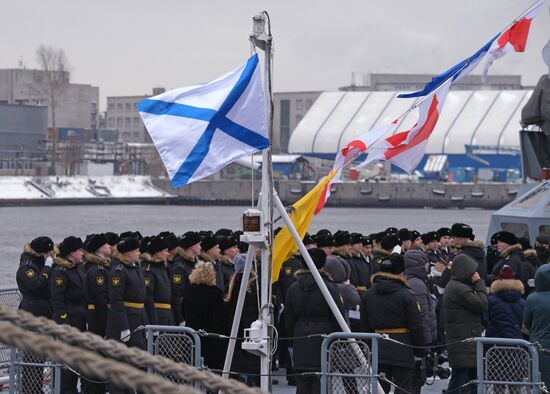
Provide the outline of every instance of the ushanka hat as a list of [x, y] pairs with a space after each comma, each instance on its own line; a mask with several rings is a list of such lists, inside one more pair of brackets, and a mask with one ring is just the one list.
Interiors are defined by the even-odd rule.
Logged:
[[80, 249], [84, 247], [84, 245], [82, 241], [79, 237], [70, 236], [66, 238], [59, 244], [60, 255], [65, 257], [69, 255], [71, 253]]
[[344, 231], [340, 230], [333, 234], [334, 246], [336, 246], [337, 247], [351, 243], [351, 239], [350, 234], [348, 231]]
[[503, 242], [509, 245], [513, 245], [517, 243], [518, 243], [517, 237], [512, 233], [507, 231], [503, 231], [499, 232], [497, 237], [497, 241]]
[[436, 232], [439, 238], [439, 239], [444, 236], [451, 236], [451, 229], [449, 228], [443, 227], [439, 229]]
[[225, 250], [226, 250], [238, 245], [237, 239], [231, 236], [222, 236], [218, 235], [217, 237], [222, 254]]
[[87, 252], [94, 253], [100, 248], [106, 244], [108, 244], [108, 240], [106, 236], [103, 234], [92, 234], [92, 235], [88, 237], [87, 241], [84, 244], [84, 248]]
[[180, 239], [179, 244], [183, 249], [187, 249], [194, 245], [195, 245], [201, 242], [201, 241], [200, 237], [198, 233], [193, 231], [187, 231]]
[[[319, 269], [323, 268], [325, 265], [327, 256], [326, 255], [324, 251], [318, 248], [313, 248], [308, 250], [308, 252], [316, 268]], [[304, 268], [308, 268], [307, 264], [306, 264], [304, 259], [302, 257], [302, 264]]]
[[422, 243], [427, 244], [431, 242], [440, 240], [438, 234], [434, 231], [433, 231], [421, 235]]
[[130, 251], [139, 250], [140, 244], [139, 240], [136, 238], [132, 237], [128, 237], [120, 240], [117, 245], [117, 250], [121, 253], [126, 253]]
[[398, 235], [397, 233], [400, 242], [403, 242], [409, 240], [413, 240], [413, 235], [407, 228], [403, 228], [399, 230]]
[[211, 236], [210, 234], [204, 236], [201, 241], [201, 247], [203, 251], [207, 251], [220, 244], [219, 243], [218, 239], [212, 232]]
[[350, 234], [350, 243], [353, 244], [362, 243], [363, 239], [363, 235], [359, 233], [355, 233], [355, 232]]
[[399, 254], [394, 253], [382, 262], [380, 267], [381, 271], [397, 275], [403, 272], [405, 268], [404, 257]]
[[146, 251], [151, 255], [153, 255], [163, 250], [168, 249], [167, 242], [161, 237], [155, 237], [151, 238], [146, 247]]
[[469, 225], [462, 223], [456, 223], [452, 225], [451, 230], [451, 236], [461, 238], [467, 238], [469, 239], [473, 234], [473, 230]]
[[30, 245], [32, 249], [33, 250], [38, 253], [46, 253], [52, 251], [54, 247], [54, 244], [52, 240], [48, 237], [44, 236], [41, 236], [36, 238], [31, 241]]

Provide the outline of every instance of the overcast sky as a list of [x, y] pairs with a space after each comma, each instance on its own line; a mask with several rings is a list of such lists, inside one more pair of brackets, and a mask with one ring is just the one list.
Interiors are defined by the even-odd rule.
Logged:
[[[413, 73], [439, 73], [473, 53], [532, 4], [533, 0], [330, 0], [274, 0], [270, 1], [250, 0], [103, 0], [85, 1], [63, 0], [2, 0], [2, 21], [0, 28], [0, 68], [16, 68], [21, 59], [27, 68], [36, 68], [35, 51], [40, 43], [64, 48], [70, 61], [73, 82], [100, 86], [101, 108], [105, 109], [105, 96], [150, 94], [152, 86], [175, 88], [207, 81], [227, 72], [246, 59], [250, 52], [248, 36], [252, 28], [252, 15], [266, 9], [270, 14], [275, 45], [274, 76], [274, 91], [333, 90], [350, 83], [352, 71], [356, 76], [356, 82], [361, 83], [361, 75], [370, 72]], [[493, 74], [521, 74], [524, 85], [535, 84], [540, 75], [549, 72], [541, 57], [541, 49], [550, 37], [550, 19], [547, 2], [532, 25], [526, 52], [522, 54], [510, 54], [495, 63], [489, 72]]]

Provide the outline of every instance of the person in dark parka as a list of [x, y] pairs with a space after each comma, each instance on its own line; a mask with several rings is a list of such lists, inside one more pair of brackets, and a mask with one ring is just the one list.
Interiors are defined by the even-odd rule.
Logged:
[[232, 276], [235, 272], [234, 262], [234, 258], [240, 253], [238, 246], [238, 241], [235, 237], [231, 236], [225, 236], [217, 235], [219, 242], [221, 253], [218, 260], [220, 266], [220, 270], [223, 276], [223, 281], [225, 285], [226, 291]]
[[167, 242], [162, 237], [153, 237], [149, 242], [146, 248], [146, 252], [141, 255], [142, 261], [141, 261], [147, 293], [146, 309], [150, 325], [174, 325], [175, 323], [171, 303], [171, 287], [170, 280], [168, 275], [167, 262], [169, 255]]
[[172, 296], [171, 297], [171, 303], [176, 325], [182, 325], [185, 319], [185, 312], [183, 308], [184, 301], [186, 297], [186, 290], [190, 281], [188, 279], [196, 264], [199, 260], [198, 257], [201, 251], [200, 237], [197, 232], [192, 231], [188, 231], [180, 238], [178, 247], [176, 249], [176, 254], [172, 259], [170, 275]]
[[[108, 290], [110, 305], [107, 323], [107, 338], [124, 342], [130, 347], [135, 347], [145, 350], [146, 346], [145, 332], [137, 328], [150, 324], [144, 307], [146, 299], [146, 288], [142, 271], [138, 263], [139, 259], [139, 242], [137, 238], [131, 237], [121, 239], [112, 252]], [[122, 390], [111, 385], [110, 394], [131, 393], [133, 391]]]
[[420, 307], [424, 332], [425, 341], [428, 346], [437, 340], [437, 329], [435, 309], [435, 304], [429, 289], [428, 278], [428, 271], [429, 263], [426, 254], [420, 250], [415, 249], [411, 249], [404, 253], [405, 271], [405, 276], [410, 286], [412, 292], [415, 296]]
[[[543, 264], [537, 271], [535, 275], [535, 292], [529, 295], [524, 306], [523, 322], [525, 327], [529, 332], [529, 341], [533, 343], [538, 342], [544, 349], [550, 349], [550, 327], [548, 323], [550, 320], [550, 264]], [[541, 379], [547, 386], [550, 385], [550, 354], [545, 352], [539, 351], [539, 368], [541, 375]]]
[[[476, 271], [478, 264], [474, 259], [465, 254], [459, 254], [454, 258], [451, 271], [451, 280], [446, 286], [443, 298], [443, 304], [449, 364], [452, 369], [452, 374], [447, 391], [454, 391], [476, 377], [476, 345], [472, 342], [459, 342], [469, 338], [481, 336], [483, 329], [482, 316], [488, 309], [487, 290], [484, 282]], [[476, 392], [476, 388], [473, 384], [469, 386], [471, 394]]]
[[[296, 281], [290, 287], [286, 295], [285, 316], [285, 322], [288, 335], [292, 337], [300, 337], [293, 340], [293, 360], [294, 368], [297, 373], [312, 372], [319, 372], [321, 367], [321, 346], [323, 338], [319, 336], [305, 338], [309, 335], [328, 334], [340, 331], [340, 327], [312, 274], [304, 262], [304, 268], [296, 272]], [[326, 253], [319, 248], [311, 248], [309, 253], [333, 299], [342, 314], [344, 307], [336, 287], [331, 281], [330, 276], [322, 270], [326, 262]], [[297, 394], [320, 393], [320, 378], [316, 374], [296, 377]]]
[[[86, 319], [89, 331], [102, 337], [105, 337], [108, 311], [108, 274], [110, 270], [110, 257], [112, 248], [107, 237], [103, 234], [94, 234], [88, 237], [84, 245], [85, 253], [84, 262], [84, 268], [86, 284], [87, 304]], [[106, 392], [107, 388], [107, 384], [84, 379], [81, 382], [82, 388], [82, 392], [88, 394], [102, 394]]]
[[106, 335], [106, 327], [108, 311], [108, 276], [110, 269], [110, 257], [112, 250], [107, 238], [104, 234], [93, 234], [85, 243], [84, 248], [86, 252], [84, 258], [85, 262], [84, 266], [86, 282], [87, 302], [87, 318], [88, 330], [102, 337]]
[[[52, 314], [50, 302], [49, 279], [51, 275], [54, 253], [54, 242], [48, 237], [42, 236], [34, 239], [28, 244], [26, 244], [20, 258], [20, 263], [16, 275], [17, 285], [22, 298], [19, 308], [36, 316], [51, 318]], [[21, 392], [32, 394], [42, 394], [43, 376], [43, 368], [28, 366], [20, 370], [21, 386]], [[46, 362], [45, 360], [38, 358], [34, 355], [24, 353], [23, 358], [23, 362], [36, 363]]]
[[[184, 306], [186, 322], [186, 325], [196, 330], [203, 330], [209, 333], [227, 335], [229, 330], [229, 319], [224, 303], [222, 291], [216, 285], [216, 272], [212, 263], [200, 261], [196, 265], [189, 277], [189, 286]], [[213, 337], [203, 337], [201, 340], [201, 350], [206, 366], [211, 369], [215, 369], [219, 370], [223, 369], [225, 354], [226, 344], [224, 339]]]
[[502, 231], [497, 234], [497, 248], [500, 258], [495, 264], [491, 273], [493, 278], [497, 278], [500, 271], [504, 265], [508, 265], [514, 272], [516, 278], [522, 281], [526, 287], [527, 283], [527, 278], [525, 277], [526, 271], [524, 273], [522, 261], [524, 257], [521, 244], [518, 243], [518, 239], [512, 232]]
[[[51, 301], [53, 312], [53, 320], [59, 324], [67, 324], [77, 328], [82, 331], [86, 331], [86, 286], [85, 279], [78, 266], [83, 262], [83, 243], [81, 239], [73, 236], [64, 239], [59, 246], [59, 254], [54, 260], [54, 266], [52, 270], [52, 276], [50, 285]], [[61, 372], [61, 393], [77, 393], [78, 376], [69, 370], [63, 369]]]
[[490, 337], [523, 339], [521, 331], [523, 318], [524, 300], [522, 296], [524, 292], [524, 287], [522, 282], [516, 279], [513, 270], [508, 266], [504, 266], [500, 272], [498, 279], [491, 284], [488, 300], [489, 306], [487, 320], [487, 327], [485, 336]]
[[[385, 373], [387, 377], [403, 390], [396, 389], [396, 393], [402, 393], [411, 392], [415, 365], [420, 363], [426, 354], [424, 332], [422, 325], [422, 319], [416, 297], [411, 293], [409, 284], [404, 275], [404, 264], [403, 255], [393, 254], [381, 263], [381, 271], [373, 275], [372, 279], [373, 285], [367, 292], [366, 297], [361, 306], [361, 327], [364, 332], [373, 332], [387, 335], [399, 342], [414, 346], [415, 348], [388, 341], [381, 341], [379, 345], [379, 372]], [[385, 392], [389, 392], [390, 387], [389, 383], [381, 382], [381, 385]]]
[[51, 319], [52, 313], [50, 303], [49, 280], [51, 273], [53, 262], [53, 257], [54, 243], [50, 238], [42, 236], [36, 238], [24, 246], [24, 250], [20, 258], [20, 263], [16, 275], [17, 284], [22, 297], [21, 303], [19, 308], [29, 312], [36, 316], [43, 316]]

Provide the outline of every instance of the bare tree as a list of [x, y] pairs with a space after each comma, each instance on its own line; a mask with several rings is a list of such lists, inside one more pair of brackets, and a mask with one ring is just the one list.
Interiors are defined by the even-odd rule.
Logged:
[[[42, 94], [46, 95], [51, 116], [51, 125], [55, 133], [56, 129], [56, 113], [60, 97], [63, 93], [69, 83], [70, 72], [69, 71], [70, 65], [63, 49], [41, 44], [36, 51], [36, 59], [43, 76], [42, 81], [38, 87]], [[57, 144], [55, 135], [54, 133], [54, 138], [52, 152], [52, 158], [50, 171], [51, 175], [55, 175], [55, 165], [57, 152], [56, 146]]]

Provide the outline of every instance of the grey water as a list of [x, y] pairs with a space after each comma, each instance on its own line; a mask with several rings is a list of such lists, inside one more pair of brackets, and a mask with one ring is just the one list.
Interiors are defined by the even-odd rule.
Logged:
[[[241, 206], [167, 206], [145, 205], [100, 205], [92, 206], [16, 207], [0, 207], [0, 247], [3, 253], [0, 262], [0, 288], [15, 286], [15, 274], [24, 245], [36, 237], [43, 235], [48, 236], [58, 243], [66, 236], [72, 235], [84, 238], [87, 234], [111, 231], [119, 233], [125, 231], [139, 231], [144, 235], [152, 235], [167, 230], [180, 235], [189, 230], [210, 230], [215, 231], [220, 228], [241, 229], [241, 213], [249, 207]], [[435, 230], [441, 227], [449, 227], [456, 222], [466, 223], [473, 227], [476, 238], [485, 241], [492, 211], [482, 210], [430, 209], [346, 208], [334, 208], [328, 207], [312, 220], [310, 232], [315, 232], [323, 228], [333, 231], [340, 229], [366, 234], [381, 231], [390, 226], [401, 228], [405, 227], [423, 232]], [[282, 226], [282, 220], [275, 214], [276, 226]]]

